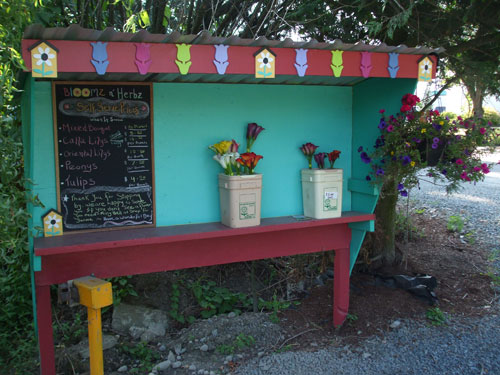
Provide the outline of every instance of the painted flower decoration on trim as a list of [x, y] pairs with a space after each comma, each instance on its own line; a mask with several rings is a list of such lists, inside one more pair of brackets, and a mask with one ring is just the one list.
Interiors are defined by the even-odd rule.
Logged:
[[47, 220], [45, 220], [45, 224], [49, 227], [46, 228], [50, 229], [54, 228], [59, 229], [59, 224], [61, 221], [57, 216], [57, 215], [53, 214], [55, 215], [48, 215]]
[[421, 73], [424, 74], [431, 74], [430, 67], [430, 65], [428, 64], [422, 64], [421, 67]]
[[52, 66], [52, 64], [51, 59], [55, 58], [55, 54], [50, 53], [51, 51], [49, 47], [45, 48], [45, 51], [42, 47], [38, 47], [38, 51], [39, 53], [32, 55], [37, 59], [36, 65], [41, 65], [45, 62], [48, 66]]
[[264, 51], [259, 55], [259, 57], [257, 60], [260, 64], [259, 68], [267, 67], [265, 68], [271, 68], [271, 62], [275, 61], [269, 52], [265, 53]]

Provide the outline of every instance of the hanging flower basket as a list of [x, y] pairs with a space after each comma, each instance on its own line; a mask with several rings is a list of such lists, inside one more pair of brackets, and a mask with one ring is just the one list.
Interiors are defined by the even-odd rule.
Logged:
[[430, 167], [436, 166], [439, 162], [444, 161], [446, 147], [448, 142], [447, 139], [444, 139], [436, 142], [424, 141], [419, 144], [417, 148], [418, 148], [420, 155], [421, 161], [426, 163]]

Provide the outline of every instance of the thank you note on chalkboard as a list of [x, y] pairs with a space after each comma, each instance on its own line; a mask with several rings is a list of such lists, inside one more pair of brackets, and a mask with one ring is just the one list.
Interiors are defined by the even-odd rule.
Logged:
[[154, 224], [154, 195], [151, 90], [151, 84], [90, 83], [72, 82], [54, 82], [54, 110], [59, 209], [62, 214], [64, 230], [68, 231]]

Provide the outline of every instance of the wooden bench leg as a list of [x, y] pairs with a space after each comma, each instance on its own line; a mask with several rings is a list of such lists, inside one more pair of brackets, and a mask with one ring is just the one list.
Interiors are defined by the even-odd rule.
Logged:
[[52, 318], [50, 292], [50, 286], [36, 286], [36, 306], [38, 326], [38, 340], [41, 365], [40, 367], [42, 375], [56, 375], [55, 362], [55, 357], [53, 336]]
[[337, 327], [341, 326], [345, 320], [347, 316], [349, 304], [349, 291], [350, 257], [350, 252], [349, 248], [335, 250], [334, 276], [333, 313], [333, 318], [334, 326]]

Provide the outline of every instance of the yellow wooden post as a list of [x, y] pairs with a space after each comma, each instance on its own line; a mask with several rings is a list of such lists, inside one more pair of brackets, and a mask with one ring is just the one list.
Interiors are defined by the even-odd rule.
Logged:
[[87, 307], [88, 317], [88, 331], [90, 362], [90, 375], [104, 375], [103, 364], [102, 335], [101, 312], [101, 308], [113, 304], [112, 293], [112, 287], [111, 283], [94, 277], [89, 276], [74, 280], [74, 285], [78, 288], [80, 300], [80, 304]]

